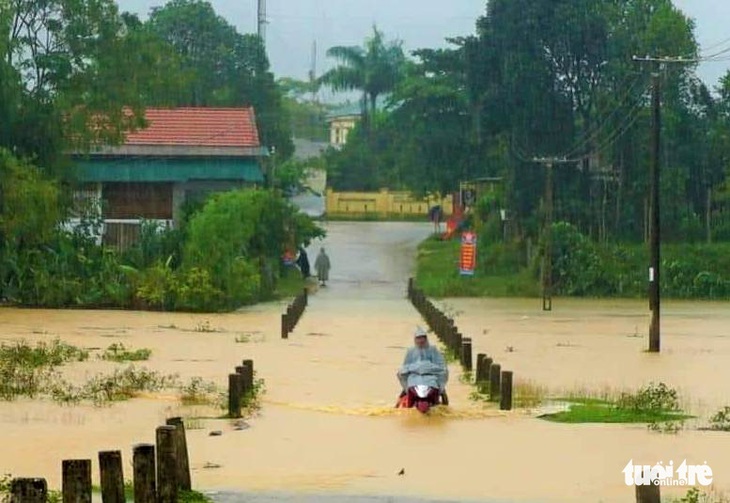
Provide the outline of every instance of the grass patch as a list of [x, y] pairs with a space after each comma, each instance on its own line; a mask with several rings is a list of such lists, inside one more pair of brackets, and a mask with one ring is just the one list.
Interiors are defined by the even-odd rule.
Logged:
[[298, 268], [292, 266], [291, 268], [287, 268], [277, 282], [274, 297], [278, 299], [292, 298], [302, 293], [306, 285], [306, 281], [302, 276]]
[[213, 500], [207, 496], [199, 492], [195, 491], [181, 491], [178, 495], [178, 503], [212, 503]]
[[663, 383], [655, 384], [653, 383], [634, 393], [621, 393], [616, 399], [589, 397], [571, 397], [561, 400], [569, 403], [568, 410], [542, 416], [543, 419], [555, 422], [576, 424], [581, 423], [647, 423], [650, 430], [676, 434], [679, 428], [678, 424], [685, 420], [693, 417], [682, 412], [679, 407], [679, 401], [676, 391], [668, 387]]
[[416, 282], [426, 295], [437, 298], [450, 297], [454, 298], [467, 297], [536, 297], [540, 295], [539, 284], [529, 271], [525, 270], [517, 273], [501, 274], [490, 274], [486, 273], [478, 267], [477, 273], [471, 277], [464, 277], [459, 274], [458, 268], [460, 249], [460, 242], [456, 240], [441, 241], [433, 236], [419, 244], [416, 275]]
[[149, 359], [152, 353], [151, 349], [143, 348], [135, 350], [128, 349], [121, 343], [114, 343], [107, 348], [101, 356], [102, 359], [110, 361], [119, 362], [141, 361], [145, 361]]
[[676, 413], [668, 412], [635, 411], [617, 408], [610, 404], [591, 403], [593, 404], [571, 404], [569, 410], [556, 413], [545, 416], [544, 418], [550, 421], [564, 423], [654, 423], [668, 421], [675, 421], [689, 418], [690, 416]]

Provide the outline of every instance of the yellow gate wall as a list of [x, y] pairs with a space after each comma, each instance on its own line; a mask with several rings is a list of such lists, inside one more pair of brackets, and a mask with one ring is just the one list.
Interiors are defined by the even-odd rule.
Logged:
[[440, 203], [443, 210], [444, 215], [450, 215], [452, 211], [452, 195], [441, 198], [434, 196], [429, 196], [423, 199], [416, 199], [410, 193], [401, 191], [391, 191], [384, 189], [378, 192], [336, 192], [331, 189], [326, 190], [326, 213], [333, 216], [358, 215], [365, 215], [370, 214], [385, 217], [390, 215], [415, 216], [427, 216], [429, 208]]

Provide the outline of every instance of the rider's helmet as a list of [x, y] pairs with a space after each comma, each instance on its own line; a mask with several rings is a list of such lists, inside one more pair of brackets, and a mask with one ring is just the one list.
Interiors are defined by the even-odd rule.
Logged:
[[418, 326], [415, 331], [414, 334], [414, 338], [418, 338], [420, 337], [427, 338], [427, 334], [426, 330], [419, 326]]

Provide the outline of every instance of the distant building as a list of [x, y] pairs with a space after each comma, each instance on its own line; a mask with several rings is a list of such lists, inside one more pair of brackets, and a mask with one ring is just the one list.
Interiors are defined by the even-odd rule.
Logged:
[[357, 103], [343, 106], [335, 110], [327, 115], [326, 120], [329, 125], [330, 131], [330, 144], [335, 147], [338, 148], [346, 144], [349, 133], [353, 130], [361, 118], [362, 114], [361, 105]]
[[181, 216], [181, 208], [185, 202], [200, 200], [210, 193], [230, 190], [246, 186], [256, 186], [265, 182], [260, 160], [267, 155], [267, 150], [260, 145], [254, 110], [250, 108], [176, 108], [172, 109], [147, 109], [144, 115], [149, 127], [127, 135], [124, 145], [101, 148], [89, 154], [73, 156], [77, 178], [82, 185], [76, 195], [79, 206], [91, 202], [104, 225], [100, 236], [105, 244], [123, 248], [134, 242], [138, 238], [141, 220], [152, 220], [163, 226], [174, 226]]

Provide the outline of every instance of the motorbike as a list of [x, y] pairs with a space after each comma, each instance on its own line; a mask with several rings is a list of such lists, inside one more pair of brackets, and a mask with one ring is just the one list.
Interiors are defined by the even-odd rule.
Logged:
[[396, 404], [396, 408], [415, 408], [420, 412], [425, 414], [429, 411], [431, 407], [439, 405], [448, 405], [448, 397], [445, 391], [439, 387], [439, 378], [444, 370], [430, 362], [418, 362], [401, 369], [399, 376], [406, 376], [407, 384], [406, 391], [402, 393]]

